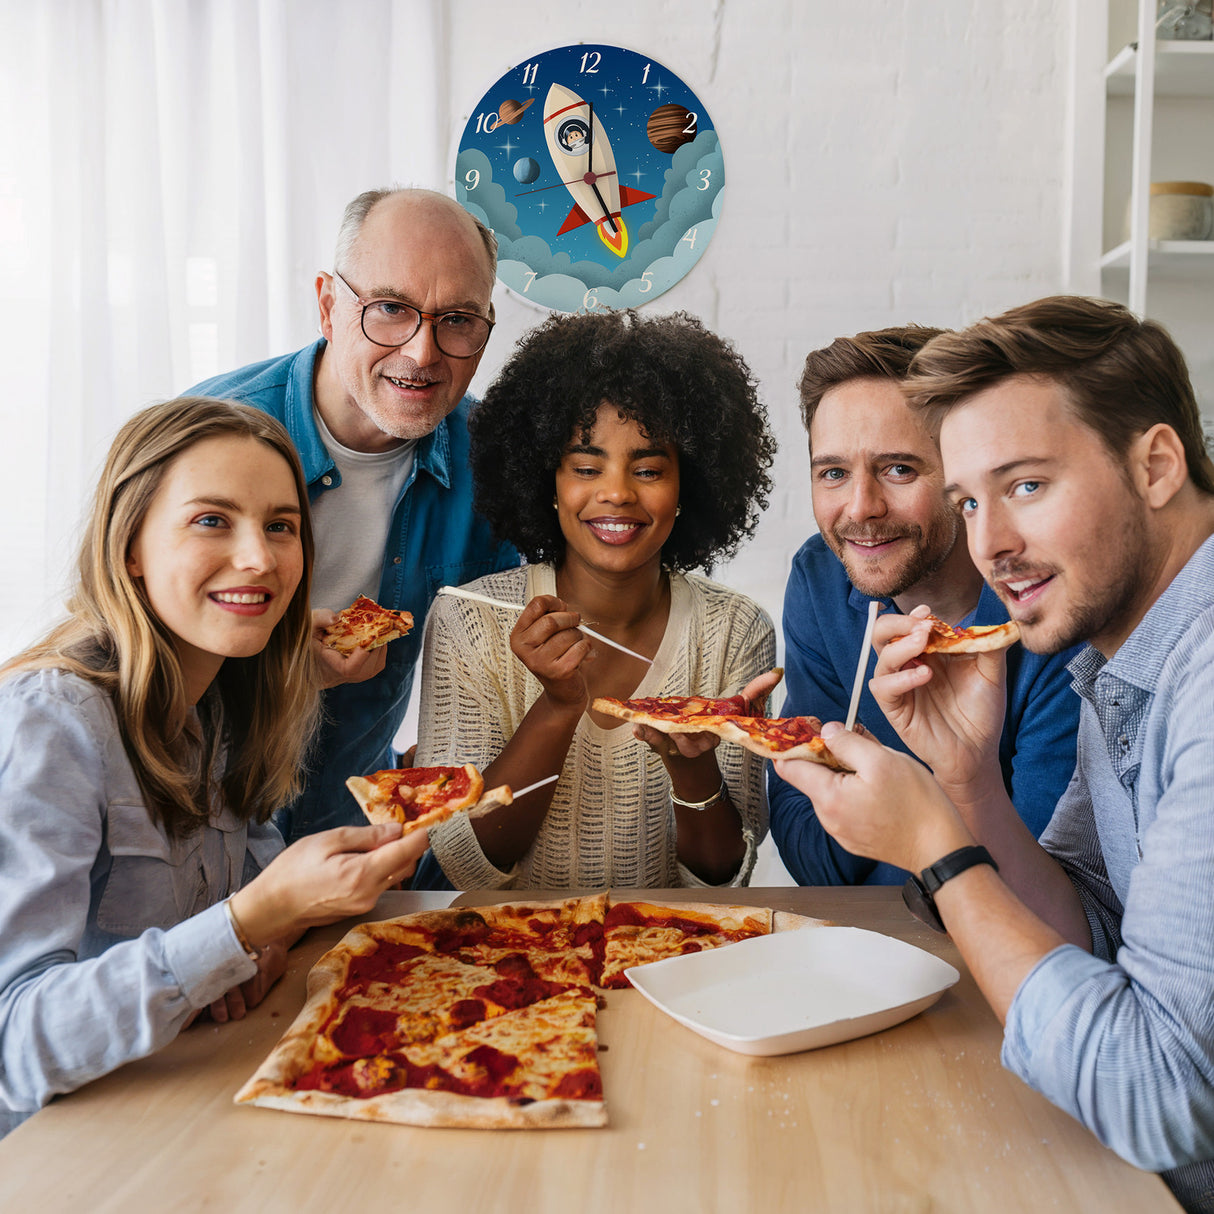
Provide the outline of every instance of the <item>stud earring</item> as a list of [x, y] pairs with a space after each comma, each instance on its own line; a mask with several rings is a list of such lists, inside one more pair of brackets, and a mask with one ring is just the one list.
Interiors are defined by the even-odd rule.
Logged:
[[682, 509], [681, 504], [676, 505], [676, 509], [675, 513], [677, 518], [681, 513]]

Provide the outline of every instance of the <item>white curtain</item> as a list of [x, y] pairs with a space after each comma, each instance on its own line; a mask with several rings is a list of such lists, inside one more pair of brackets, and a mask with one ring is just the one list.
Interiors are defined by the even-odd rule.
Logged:
[[446, 100], [447, 41], [441, 0], [0, 0], [0, 453], [0, 659], [39, 635], [56, 613], [73, 559], [86, 500], [114, 431], [135, 409], [182, 391], [208, 375], [299, 347], [317, 331], [312, 280], [331, 260], [333, 239], [344, 203], [364, 189], [398, 182], [447, 189], [453, 119]]

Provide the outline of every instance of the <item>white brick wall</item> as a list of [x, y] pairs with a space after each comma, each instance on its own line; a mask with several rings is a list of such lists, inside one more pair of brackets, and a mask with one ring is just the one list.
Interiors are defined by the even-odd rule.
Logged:
[[[954, 326], [1061, 289], [1068, 0], [869, 0], [861, 4], [806, 0], [620, 2], [607, 23], [600, 4], [577, 0], [546, 10], [542, 30], [495, 0], [457, 0], [448, 7], [453, 148], [467, 110], [505, 69], [548, 46], [602, 38], [656, 57], [682, 76], [707, 105], [722, 141], [728, 180], [724, 214], [709, 251], [687, 278], [653, 305], [660, 310], [687, 309], [736, 343], [757, 375], [781, 447], [771, 505], [754, 541], [716, 576], [748, 590], [778, 621], [789, 560], [813, 528], [795, 387], [806, 352], [844, 333], [912, 321]], [[501, 323], [476, 381], [483, 389], [508, 353], [511, 339], [537, 320], [538, 313], [501, 291], [497, 303]]]

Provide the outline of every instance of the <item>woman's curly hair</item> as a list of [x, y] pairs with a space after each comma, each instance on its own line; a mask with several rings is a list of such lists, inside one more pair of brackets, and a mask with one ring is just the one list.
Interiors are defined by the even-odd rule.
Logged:
[[525, 335], [470, 418], [476, 505], [499, 537], [513, 544], [530, 561], [562, 562], [566, 544], [552, 505], [555, 475], [571, 439], [588, 437], [601, 405], [607, 402], [636, 423], [650, 440], [674, 444], [679, 456], [681, 512], [662, 551], [663, 563], [674, 569], [711, 568], [714, 561], [731, 556], [755, 528], [768, 499], [775, 444], [749, 368], [734, 348], [687, 313], [659, 316], [608, 310], [555, 316]]

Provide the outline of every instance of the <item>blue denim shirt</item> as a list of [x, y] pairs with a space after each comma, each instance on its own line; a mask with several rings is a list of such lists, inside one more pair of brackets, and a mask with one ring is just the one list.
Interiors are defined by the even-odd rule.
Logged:
[[[324, 724], [314, 746], [304, 793], [275, 817], [286, 841], [335, 826], [366, 824], [345, 784], [346, 778], [396, 766], [391, 744], [408, 703], [428, 609], [440, 586], [461, 584], [520, 562], [512, 546], [495, 541], [488, 524], [473, 510], [467, 417], [473, 400], [467, 398], [416, 446], [414, 466], [393, 511], [378, 598], [381, 605], [411, 612], [416, 624], [408, 636], [388, 644], [385, 670], [369, 681], [332, 688], [324, 693]], [[192, 393], [239, 400], [267, 412], [285, 424], [301, 459], [311, 499], [340, 488], [341, 476], [321, 439], [314, 420], [313, 385], [318, 358], [326, 343], [323, 339], [293, 354], [245, 367], [197, 384]], [[316, 536], [320, 548], [325, 536]]]
[[1173, 1170], [1164, 1177], [1189, 1209], [1214, 1211], [1214, 538], [1197, 551], [1110, 661], [1088, 647], [1070, 664], [1082, 703], [1077, 771], [1041, 842], [1063, 865], [1081, 897], [1093, 935], [1093, 954], [1067, 944], [1045, 956], [1021, 983], [1008, 1012], [1003, 1053], [1004, 1065], [1092, 1130], [1107, 1145], [1138, 1167]]
[[255, 966], [237, 940], [220, 902], [259, 872], [282, 848], [282, 840], [272, 825], [244, 824], [227, 807], [218, 810], [210, 823], [185, 839], [170, 839], [149, 813], [122, 743], [111, 698], [96, 686], [64, 671], [44, 670], [9, 677], [0, 689], [0, 1136], [51, 1099], [169, 1043], [190, 1015], [254, 974]]
[[[796, 553], [786, 589], [783, 620], [787, 693], [781, 715], [814, 715], [825, 721], [845, 719], [871, 600], [852, 586], [843, 565], [817, 534]], [[1016, 645], [1007, 651], [1007, 705], [999, 752], [1004, 782], [1018, 813], [1036, 837], [1043, 831], [1074, 770], [1079, 701], [1072, 689], [1066, 663], [1076, 650], [1045, 658]], [[767, 773], [771, 831], [789, 873], [802, 885], [865, 884], [902, 884], [907, 874], [894, 866], [858, 857], [842, 848], [823, 830], [807, 797], [777, 776], [773, 768]], [[908, 749], [890, 725], [867, 687], [878, 656], [871, 651], [857, 718], [887, 747], [906, 753]], [[975, 609], [960, 622], [965, 625], [1004, 623], [1009, 618], [997, 596], [984, 584]], [[884, 610], [898, 610], [891, 600], [883, 599]]]

